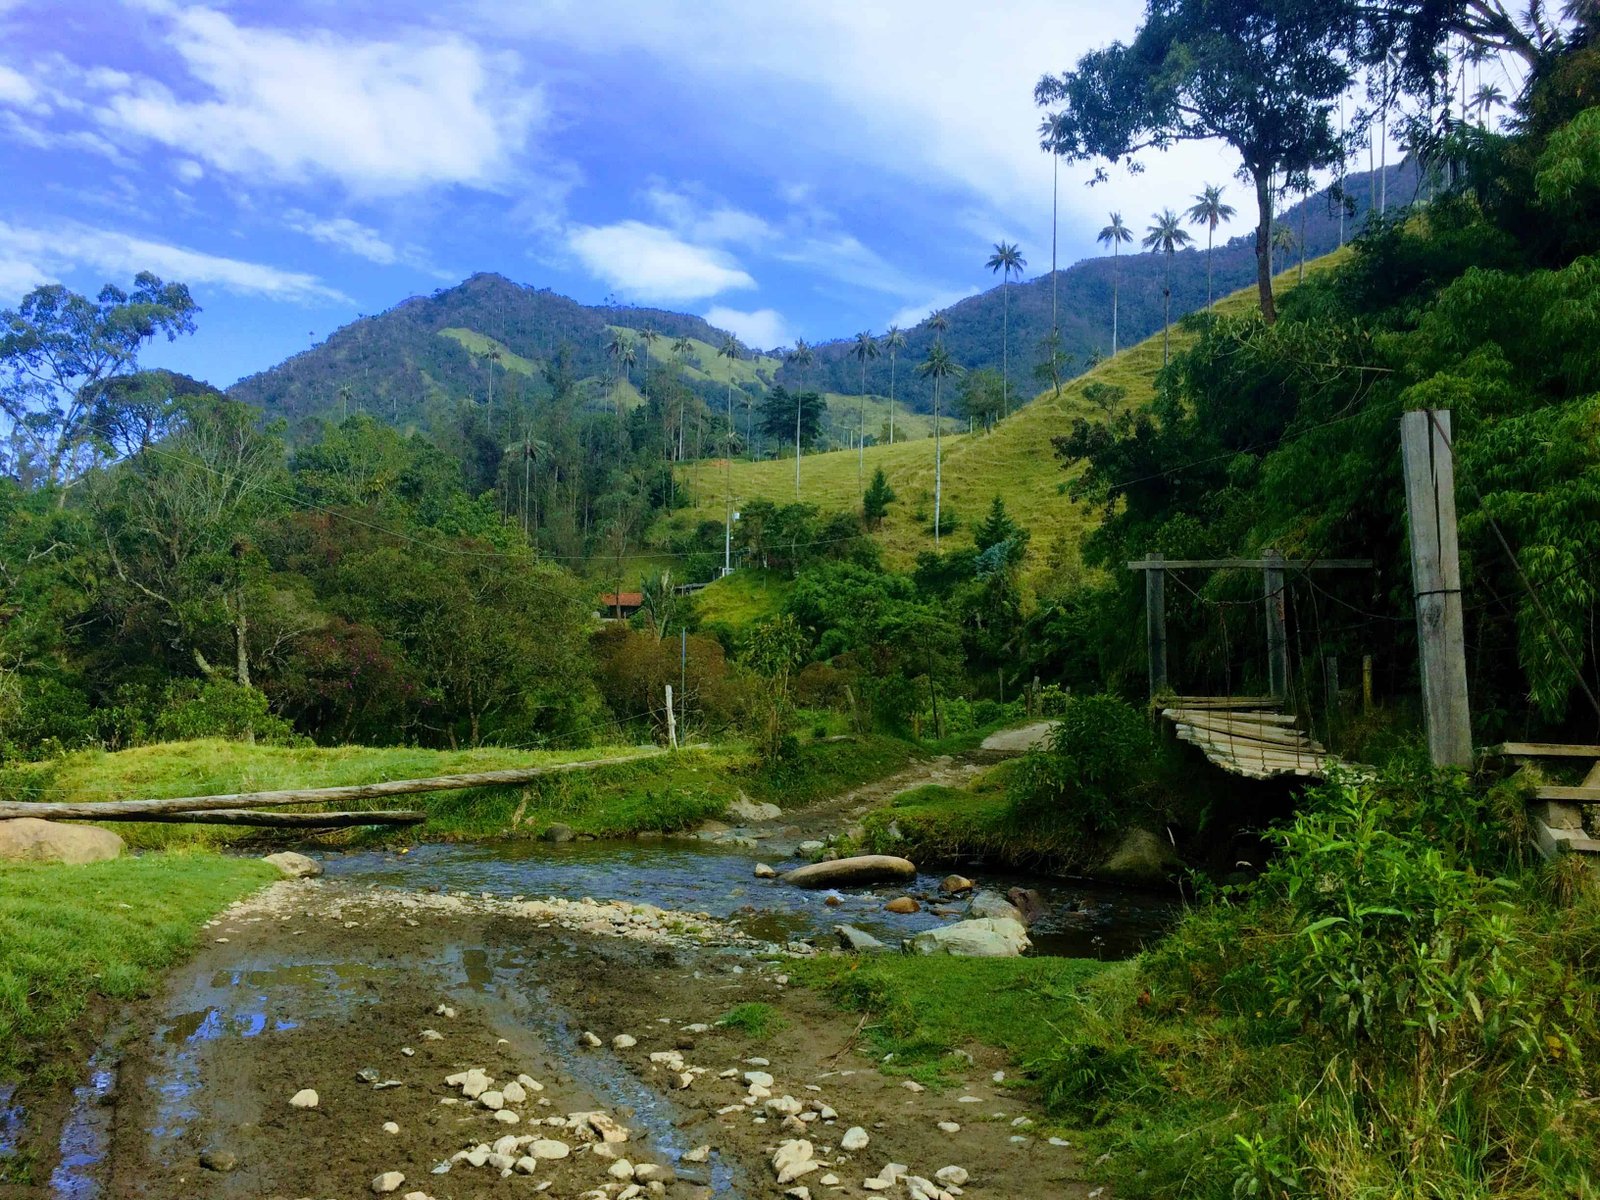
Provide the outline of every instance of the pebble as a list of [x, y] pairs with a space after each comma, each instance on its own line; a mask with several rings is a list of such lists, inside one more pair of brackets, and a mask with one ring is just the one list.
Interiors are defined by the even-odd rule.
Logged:
[[1053, 1136], [1048, 1139], [1048, 1144], [1057, 1147], [1070, 1147], [1072, 1143], [1068, 1140]]
[[960, 1103], [973, 1104], [982, 1103], [982, 1098], [969, 1095], [965, 1095], [958, 1098], [956, 1102]]
[[708, 1143], [696, 1147], [682, 1154], [682, 1161], [690, 1163], [704, 1163], [708, 1161], [712, 1149]]
[[292, 1107], [303, 1109], [309, 1109], [318, 1107], [319, 1097], [315, 1090], [307, 1088], [296, 1093], [289, 1102]]
[[924, 1086], [914, 1080], [908, 1079], [902, 1081], [901, 1086], [905, 1089], [914, 1093], [920, 1093], [926, 1090]]
[[432, 1041], [436, 1041], [443, 1040], [444, 1034], [432, 1029], [423, 1029], [420, 1035], [423, 1040]]
[[508, 1125], [517, 1124], [520, 1120], [519, 1115], [514, 1111], [507, 1109], [502, 1109], [494, 1112], [494, 1118], [497, 1122]]
[[612, 1047], [617, 1050], [623, 1050], [631, 1048], [637, 1045], [637, 1039], [631, 1035], [624, 1033], [615, 1036], [612, 1040]]
[[993, 1082], [998, 1083], [1003, 1083], [1006, 1077], [1004, 1070], [1000, 1070], [993, 1073], [992, 1078]]
[[597, 1035], [590, 1031], [584, 1031], [579, 1038], [580, 1043], [585, 1046], [592, 1048], [596, 1048], [602, 1046], [602, 1041]]
[[401, 1130], [397, 1122], [389, 1121], [384, 1123], [382, 1127], [385, 1132], [392, 1135], [399, 1134]]
[[820, 1186], [834, 1187], [839, 1185], [841, 1181], [838, 1176], [831, 1173], [827, 1173], [818, 1178], [818, 1182]]
[[950, 1134], [958, 1133], [962, 1127], [957, 1123], [952, 1121], [942, 1121], [937, 1123], [937, 1128], [941, 1131]]
[[864, 1128], [857, 1125], [848, 1129], [842, 1137], [839, 1144], [842, 1149], [849, 1152], [854, 1152], [864, 1149], [870, 1142], [870, 1137]]
[[540, 1160], [557, 1160], [567, 1158], [571, 1152], [570, 1147], [564, 1142], [552, 1139], [539, 1139], [526, 1146], [528, 1152]]
[[370, 1190], [376, 1194], [385, 1194], [394, 1192], [404, 1183], [405, 1177], [401, 1172], [391, 1171], [379, 1175], [373, 1178], [370, 1184]]
[[889, 901], [885, 906], [886, 911], [898, 914], [910, 914], [919, 912], [921, 907], [916, 900], [908, 896], [900, 896]]
[[400, 1052], [404, 1057], [413, 1057], [415, 1052], [411, 1047], [407, 1046], [408, 1047], [402, 1047]]

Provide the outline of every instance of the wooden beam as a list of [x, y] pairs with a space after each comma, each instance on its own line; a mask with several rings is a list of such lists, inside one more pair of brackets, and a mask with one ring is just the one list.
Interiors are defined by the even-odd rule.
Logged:
[[1487, 753], [1491, 755], [1522, 758], [1554, 758], [1561, 757], [1584, 758], [1600, 758], [1600, 745], [1505, 742], [1488, 748]]
[[1174, 696], [1173, 707], [1180, 709], [1218, 708], [1229, 709], [1271, 709], [1277, 706], [1278, 701], [1273, 696]]
[[[93, 820], [105, 822], [129, 822], [215, 824], [283, 828], [331, 828], [376, 825], [414, 825], [424, 823], [429, 815], [421, 810], [388, 810], [300, 813], [263, 812], [230, 809], [174, 812], [136, 813], [102, 811], [95, 814]], [[110, 806], [103, 804], [95, 806], [103, 810]]]
[[46, 819], [107, 819], [107, 811], [139, 814], [285, 806], [315, 803], [344, 803], [399, 795], [520, 784], [545, 776], [639, 761], [663, 755], [664, 749], [653, 747], [633, 753], [589, 760], [492, 771], [354, 785], [193, 797], [76, 803], [32, 802], [0, 802], [0, 819], [31, 817]]
[[1204, 720], [1226, 720], [1244, 723], [1258, 723], [1285, 726], [1297, 725], [1298, 718], [1286, 714], [1248, 709], [1232, 710], [1221, 707], [1179, 707], [1175, 706], [1163, 710], [1163, 715], [1174, 720], [1188, 720], [1192, 718]]
[[1555, 800], [1591, 803], [1600, 803], [1600, 787], [1547, 785], [1539, 787], [1534, 794], [1537, 800]]
[[1415, 606], [1420, 650], [1425, 722], [1430, 755], [1435, 766], [1471, 766], [1472, 756], [1464, 646], [1464, 627], [1460, 583], [1449, 410], [1423, 410], [1404, 413], [1400, 423]]
[[1191, 569], [1264, 569], [1276, 560], [1284, 567], [1300, 571], [1328, 569], [1336, 570], [1353, 569], [1372, 569], [1375, 563], [1369, 559], [1284, 559], [1274, 560], [1270, 558], [1251, 559], [1239, 558], [1217, 559], [1166, 559], [1154, 555], [1144, 560], [1129, 561], [1126, 565], [1130, 570]]

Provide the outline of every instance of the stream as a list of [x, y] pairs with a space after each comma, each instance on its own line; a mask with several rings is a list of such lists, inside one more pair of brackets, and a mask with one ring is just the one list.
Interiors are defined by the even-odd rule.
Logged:
[[[419, 845], [405, 853], [378, 851], [328, 855], [323, 861], [329, 878], [383, 887], [461, 891], [500, 898], [516, 896], [630, 901], [729, 919], [755, 937], [775, 942], [810, 941], [822, 948], [835, 945], [834, 925], [851, 924], [891, 944], [965, 914], [966, 901], [940, 896], [940, 875], [919, 873], [915, 880], [847, 891], [806, 890], [752, 876], [756, 861], [767, 861], [781, 872], [803, 864], [801, 859], [758, 858], [748, 850], [677, 839], [640, 841], [506, 842]], [[1028, 930], [1037, 954], [1104, 959], [1127, 958], [1169, 928], [1178, 910], [1177, 892], [1155, 893], [1072, 879], [989, 871], [974, 865], [963, 869], [983, 888], [1001, 893], [1015, 886], [1036, 891], [1049, 912]], [[900, 915], [884, 911], [886, 901], [901, 894], [914, 896], [924, 905], [919, 913]]]

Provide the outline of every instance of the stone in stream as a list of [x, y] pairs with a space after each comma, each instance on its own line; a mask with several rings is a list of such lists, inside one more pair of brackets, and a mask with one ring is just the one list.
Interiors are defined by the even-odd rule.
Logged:
[[971, 892], [975, 886], [973, 881], [965, 877], [955, 874], [951, 874], [941, 881], [941, 889], [945, 894], [958, 895]]
[[288, 1101], [292, 1107], [303, 1109], [313, 1109], [319, 1106], [319, 1094], [313, 1089], [306, 1088], [299, 1091]]
[[401, 1172], [391, 1171], [379, 1175], [373, 1178], [370, 1184], [370, 1190], [376, 1194], [387, 1194], [396, 1191], [405, 1182], [405, 1177]]
[[757, 878], [769, 879], [778, 877], [775, 869], [766, 863], [757, 863], [754, 868], [753, 874]]
[[696, 1164], [705, 1163], [709, 1160], [711, 1149], [710, 1144], [702, 1144], [682, 1154], [682, 1161]]
[[1023, 925], [1031, 925], [1049, 913], [1049, 907], [1037, 891], [1013, 886], [1007, 893], [1007, 899], [1021, 912]]
[[1032, 945], [1024, 927], [1013, 919], [979, 919], [964, 921], [919, 933], [905, 942], [907, 952], [923, 955], [948, 955], [966, 957], [1010, 957], [1020, 955]]
[[1022, 912], [1006, 898], [993, 891], [981, 890], [974, 895], [968, 906], [968, 914], [975, 919], [1012, 920], [1024, 925]]
[[801, 887], [814, 888], [854, 885], [915, 878], [916, 866], [905, 858], [886, 855], [865, 855], [812, 864], [795, 869], [782, 877], [785, 882]]
[[573, 841], [575, 835], [574, 830], [568, 825], [561, 823], [554, 823], [545, 829], [541, 836], [543, 840], [554, 843], [561, 843]]
[[0, 861], [37, 862], [56, 862], [68, 865], [79, 865], [117, 858], [123, 853], [124, 842], [117, 834], [95, 826], [66, 824], [29, 817], [0, 820]]
[[909, 896], [901, 896], [891, 899], [885, 906], [885, 911], [905, 915], [919, 912], [921, 908], [920, 904], [913, 898]]
[[290, 851], [282, 851], [264, 856], [262, 860], [276, 867], [284, 877], [294, 879], [322, 876], [324, 870], [321, 864], [306, 855]]

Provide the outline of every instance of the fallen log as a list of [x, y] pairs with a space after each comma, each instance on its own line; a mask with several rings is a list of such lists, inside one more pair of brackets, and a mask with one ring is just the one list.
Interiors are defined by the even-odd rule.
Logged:
[[429, 815], [421, 810], [320, 812], [312, 813], [284, 813], [230, 809], [196, 811], [139, 813], [115, 812], [97, 813], [94, 819], [102, 821], [135, 821], [157, 823], [193, 823], [253, 826], [276, 828], [329, 828], [371, 825], [412, 825], [424, 823]]
[[314, 803], [341, 803], [400, 795], [524, 783], [548, 775], [598, 768], [656, 757], [668, 752], [661, 748], [650, 748], [639, 752], [592, 760], [444, 776], [353, 785], [180, 798], [113, 801], [90, 803], [52, 802], [0, 802], [0, 820], [25, 817], [53, 820], [138, 820], [139, 816], [116, 817], [108, 814], [136, 814], [190, 812], [285, 806]]

